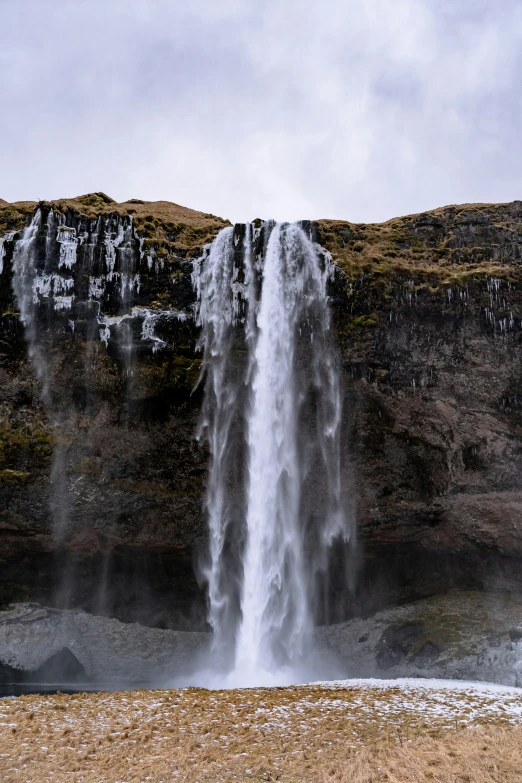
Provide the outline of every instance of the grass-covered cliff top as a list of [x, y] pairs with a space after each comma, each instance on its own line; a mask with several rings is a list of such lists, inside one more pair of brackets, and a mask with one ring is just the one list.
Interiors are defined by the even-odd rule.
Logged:
[[434, 281], [434, 285], [464, 282], [468, 279], [484, 274], [500, 277], [519, 276], [518, 266], [521, 262], [522, 240], [522, 202], [517, 201], [507, 204], [470, 204], [444, 207], [427, 212], [396, 218], [377, 224], [360, 224], [328, 219], [316, 221], [320, 243], [330, 251], [334, 259], [350, 279], [357, 279], [365, 274], [388, 279], [408, 275]]
[[23, 202], [9, 203], [1, 199], [0, 202], [0, 237], [12, 231], [17, 231], [24, 227], [34, 212], [37, 205], [36, 202]]
[[[517, 281], [522, 257], [522, 202], [516, 201], [508, 204], [472, 204], [444, 207], [423, 213], [396, 218], [383, 223], [365, 224], [326, 219], [316, 221], [320, 243], [327, 248], [349, 279], [356, 279], [369, 274], [376, 280], [410, 277], [419, 278], [434, 285], [462, 283], [477, 276], [489, 275]], [[197, 254], [229, 221], [213, 215], [196, 211], [167, 201], [150, 202], [134, 199], [119, 204], [101, 192], [70, 199], [42, 202], [63, 213], [69, 212], [88, 219], [111, 214], [132, 215], [139, 234], [144, 238], [145, 248], [153, 246], [159, 256], [175, 255], [187, 256]], [[0, 199], [0, 236], [23, 227], [38, 206], [37, 202], [18, 202], [10, 204]]]
[[126, 202], [118, 203], [103, 193], [99, 192], [68, 199], [60, 199], [50, 202], [18, 202], [10, 204], [0, 200], [0, 236], [9, 232], [23, 228], [38, 206], [52, 206], [55, 211], [62, 213], [72, 212], [77, 217], [89, 219], [117, 214], [123, 216], [131, 214], [138, 231], [145, 241], [145, 247], [154, 246], [160, 256], [171, 253], [177, 255], [190, 255], [199, 251], [203, 245], [211, 241], [219, 230], [226, 225], [230, 225], [229, 221], [213, 215], [196, 211], [167, 201], [149, 202], [137, 199], [132, 199]]

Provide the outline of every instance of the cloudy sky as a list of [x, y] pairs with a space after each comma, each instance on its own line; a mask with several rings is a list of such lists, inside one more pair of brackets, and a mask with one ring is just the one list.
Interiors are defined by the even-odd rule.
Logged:
[[131, 198], [164, 199], [238, 220], [335, 217], [358, 221], [378, 221], [451, 203], [522, 199], [522, 3], [518, 0], [198, 0], [0, 0], [0, 197], [9, 200], [67, 197], [101, 189], [119, 201]]

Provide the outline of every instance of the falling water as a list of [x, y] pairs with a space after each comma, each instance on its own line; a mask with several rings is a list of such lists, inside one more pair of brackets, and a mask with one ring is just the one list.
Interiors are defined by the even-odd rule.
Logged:
[[249, 282], [249, 230], [244, 241], [244, 251], [238, 260], [236, 251], [238, 236], [234, 236], [234, 229], [230, 227], [222, 230], [214, 241], [206, 258], [201, 259], [196, 263], [193, 278], [199, 300], [198, 321], [203, 326], [200, 345], [204, 350], [204, 364], [206, 368], [206, 388], [198, 436], [209, 443], [211, 455], [206, 501], [206, 508], [209, 525], [209, 558], [203, 569], [209, 592], [209, 621], [214, 631], [213, 649], [215, 657], [224, 665], [233, 653], [235, 628], [238, 614], [240, 584], [236, 574], [240, 566], [240, 527], [244, 509], [241, 502], [240, 456], [238, 452], [238, 438], [231, 437], [238, 411], [238, 400], [245, 382], [245, 368], [235, 368], [233, 353], [237, 336], [236, 326], [240, 320], [244, 321], [250, 289]]
[[[78, 532], [76, 509], [85, 483], [81, 470], [84, 458], [90, 458], [98, 401], [92, 389], [93, 369], [105, 343], [117, 358], [124, 384], [124, 405], [128, 421], [136, 350], [134, 334], [141, 320], [143, 342], [154, 352], [167, 344], [154, 334], [158, 319], [185, 316], [176, 312], [151, 311], [133, 306], [140, 285], [138, 240], [131, 217], [115, 215], [99, 218], [95, 221], [67, 220], [66, 216], [45, 207], [36, 211], [29, 225], [20, 233], [14, 232], [2, 239], [2, 260], [5, 241], [12, 242], [12, 284], [32, 365], [40, 384], [42, 403], [53, 434], [54, 446], [49, 485], [49, 505], [55, 552], [59, 561], [56, 600], [62, 605], [70, 605], [75, 582], [74, 559], [68, 556], [67, 541]], [[74, 383], [61, 385], [62, 371], [60, 364], [69, 349], [74, 357]], [[105, 602], [108, 549], [93, 605], [102, 610]], [[78, 404], [73, 396], [75, 383], [86, 393]], [[82, 516], [89, 512], [83, 507]]]
[[[72, 404], [54, 382], [57, 357], [55, 345], [60, 338], [60, 330], [56, 328], [55, 317], [60, 321], [60, 314], [65, 314], [74, 340], [75, 314], [77, 306], [88, 307], [90, 302], [80, 302], [82, 275], [72, 268], [78, 264], [78, 247], [86, 240], [98, 241], [100, 226], [98, 221], [91, 236], [66, 225], [65, 217], [49, 209], [45, 214], [38, 208], [30, 223], [15, 241], [12, 258], [13, 274], [12, 281], [31, 361], [41, 385], [41, 398], [55, 434], [55, 447], [50, 479], [50, 501], [55, 542], [59, 543], [68, 532], [70, 517], [68, 480], [66, 467], [67, 457], [67, 444], [73, 441], [77, 434], [71, 422]], [[113, 317], [104, 316], [98, 303], [98, 314], [94, 321], [101, 327], [99, 336], [106, 344], [111, 335], [110, 327], [115, 323], [118, 330], [118, 344], [124, 378], [129, 382], [133, 352], [132, 332], [127, 322], [121, 327], [121, 322], [131, 318], [132, 290], [139, 285], [139, 275], [134, 275], [134, 241], [132, 220], [105, 218], [103, 244], [106, 273], [99, 278], [105, 291], [106, 281], [120, 285], [117, 291], [118, 306], [123, 314]], [[92, 300], [93, 278], [89, 276], [89, 300]], [[88, 362], [86, 361], [85, 389], [89, 385]], [[94, 258], [93, 253], [87, 253], [87, 261], [92, 265]]]
[[[252, 226], [245, 226], [242, 242], [238, 229], [224, 228], [193, 272], [199, 301], [198, 313], [206, 374], [205, 395], [200, 435], [209, 441], [211, 463], [206, 502], [210, 539], [209, 563], [205, 572], [209, 593], [209, 621], [214, 631], [214, 653], [228, 660], [229, 684], [261, 684], [296, 680], [310, 655], [317, 574], [328, 567], [328, 551], [335, 538], [349, 539], [350, 530], [343, 508], [340, 474], [340, 443], [341, 399], [330, 324], [327, 285], [332, 269], [329, 259], [314, 246], [298, 224], [264, 225], [269, 242], [255, 241], [257, 253], [252, 252]], [[313, 479], [315, 500], [309, 490]], [[243, 453], [236, 442], [242, 437]], [[243, 486], [234, 486], [234, 476]]]
[[223, 476], [228, 436], [234, 409], [234, 388], [231, 382], [230, 360], [232, 337], [232, 329], [237, 317], [237, 302], [231, 286], [233, 257], [233, 228], [226, 228], [218, 235], [202, 268], [198, 268], [194, 278], [200, 300], [199, 318], [205, 329], [202, 343], [207, 369], [206, 395], [198, 436], [208, 438], [212, 459], [209, 472], [206, 506], [209, 523], [209, 561], [206, 572], [209, 594], [209, 621], [215, 631], [214, 644], [216, 651], [223, 651], [232, 630], [233, 613], [229, 592], [223, 584], [227, 577], [222, 556], [229, 519], [226, 488]]
[[20, 239], [16, 242], [13, 254], [13, 288], [20, 312], [20, 319], [23, 324], [28, 345], [28, 351], [37, 375], [42, 384], [42, 396], [47, 404], [49, 393], [49, 380], [48, 365], [38, 338], [35, 316], [36, 301], [38, 301], [37, 280], [36, 238], [41, 225], [41, 211], [37, 210], [30, 223], [23, 231]]

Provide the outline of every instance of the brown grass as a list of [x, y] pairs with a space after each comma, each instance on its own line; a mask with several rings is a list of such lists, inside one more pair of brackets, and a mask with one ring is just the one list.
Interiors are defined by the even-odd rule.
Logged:
[[[140, 234], [144, 239], [144, 249], [153, 248], [159, 257], [166, 258], [170, 255], [184, 256], [198, 254], [203, 246], [212, 240], [220, 229], [230, 222], [208, 213], [203, 213], [167, 201], [147, 202], [136, 198], [119, 204], [101, 192], [88, 194], [74, 198], [59, 199], [51, 202], [41, 202], [50, 205], [61, 214], [71, 210], [76, 216], [93, 220], [99, 216], [118, 215], [131, 215]], [[0, 202], [0, 236], [10, 231], [22, 229], [38, 206], [37, 202], [18, 202], [10, 204]]]
[[[356, 224], [338, 220], [320, 220], [316, 222], [321, 244], [328, 249], [350, 281], [370, 274], [375, 282], [414, 277], [417, 285], [437, 290], [442, 286], [464, 283], [487, 276], [501, 277], [516, 283], [520, 275], [518, 265], [513, 263], [512, 250], [522, 238], [522, 222], [519, 205], [514, 204], [470, 204], [444, 207], [427, 212], [396, 218], [380, 224]], [[78, 216], [93, 219], [100, 215], [131, 214], [147, 249], [152, 249], [161, 258], [199, 255], [202, 247], [213, 239], [220, 228], [230, 224], [228, 220], [165, 201], [151, 202], [134, 199], [119, 204], [101, 192], [49, 202], [59, 212], [71, 211]], [[0, 235], [22, 228], [37, 206], [36, 202], [3, 203], [0, 199]]]
[[362, 750], [356, 757], [322, 772], [321, 783], [508, 783], [519, 783], [522, 779], [522, 732], [521, 728], [512, 730], [494, 728], [489, 730], [461, 731], [455, 734], [448, 733], [440, 738], [425, 738], [399, 744], [386, 742]]
[[522, 768], [522, 729], [513, 727], [522, 721], [522, 697], [486, 694], [405, 691], [400, 688], [335, 688], [305, 686], [296, 688], [231, 691], [180, 690], [22, 697], [0, 701], [0, 779], [6, 783], [57, 781], [93, 782], [182, 781], [189, 783], [219, 783], [223, 781], [283, 781], [287, 783], [403, 781], [459, 781], [515, 783]]
[[486, 276], [504, 278], [516, 283], [519, 276], [517, 265], [513, 263], [513, 247], [519, 242], [522, 235], [520, 205], [515, 202], [506, 204], [471, 204], [443, 207], [424, 213], [395, 218], [380, 224], [357, 224], [336, 220], [321, 220], [316, 222], [320, 243], [331, 252], [334, 259], [350, 280], [370, 275], [377, 281], [413, 277], [420, 287], [437, 289], [441, 286], [466, 283]]
[[6, 203], [0, 203], [0, 237], [12, 231], [17, 231], [23, 228], [30, 219], [30, 216], [34, 213], [36, 206], [36, 202], [19, 202], [12, 204]]

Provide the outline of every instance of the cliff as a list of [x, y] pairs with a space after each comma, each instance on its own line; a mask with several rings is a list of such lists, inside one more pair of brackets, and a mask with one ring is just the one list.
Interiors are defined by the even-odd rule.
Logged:
[[[194, 575], [194, 561], [206, 540], [202, 504], [208, 456], [194, 438], [200, 404], [198, 334], [193, 319], [192, 261], [228, 221], [164, 202], [130, 201], [120, 205], [100, 193], [51, 203], [0, 204], [3, 268], [0, 278], [0, 600], [4, 603], [27, 600], [72, 606], [161, 627], [201, 628], [203, 597]], [[309, 225], [314, 239], [331, 253], [339, 271], [330, 289], [344, 382], [345, 483], [351, 488], [359, 538], [359, 558], [351, 564], [356, 592], [348, 595], [340, 562], [331, 584], [336, 619], [444, 591], [450, 587], [521, 589], [521, 454], [522, 202], [510, 204], [449, 207], [376, 225], [320, 220]], [[24, 332], [16, 297], [16, 240], [39, 209]], [[28, 317], [36, 327], [28, 334]]]
[[357, 518], [366, 558], [367, 589], [378, 594], [393, 594], [396, 601], [410, 598], [413, 584], [422, 596], [456, 585], [514, 589], [519, 586], [521, 543], [519, 478], [520, 474], [520, 384], [522, 203], [502, 205], [465, 205], [397, 219], [381, 225], [362, 226], [329, 221], [318, 222], [318, 240], [331, 251], [347, 277], [334, 304], [349, 408], [353, 416], [349, 438], [357, 483]]

